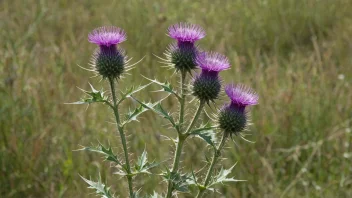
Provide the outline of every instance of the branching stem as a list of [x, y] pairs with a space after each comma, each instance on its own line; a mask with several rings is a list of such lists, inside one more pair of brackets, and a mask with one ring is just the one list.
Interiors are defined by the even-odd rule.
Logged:
[[184, 142], [187, 138], [188, 137], [190, 132], [196, 123], [202, 111], [205, 104], [205, 101], [200, 101], [199, 107], [198, 108], [194, 116], [185, 133], [179, 132], [178, 134], [178, 138], [177, 142], [175, 155], [174, 158], [173, 167], [171, 171], [171, 177], [168, 182], [167, 198], [170, 198], [172, 195], [173, 190], [174, 190], [172, 182], [172, 176], [176, 174], [178, 171], [181, 153], [182, 153], [182, 149]]

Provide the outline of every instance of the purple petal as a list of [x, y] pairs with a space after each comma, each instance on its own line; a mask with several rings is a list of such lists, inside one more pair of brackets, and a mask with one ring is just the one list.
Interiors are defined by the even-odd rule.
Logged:
[[126, 40], [127, 38], [126, 34], [123, 29], [113, 26], [105, 26], [94, 29], [88, 36], [88, 41], [92, 43], [94, 43], [101, 46], [106, 46], [115, 45], [120, 43]]
[[230, 64], [228, 58], [225, 56], [219, 53], [215, 52], [204, 52], [199, 54], [196, 60], [197, 63], [202, 70], [210, 71], [214, 71], [219, 72], [226, 69], [230, 68]]
[[170, 36], [172, 38], [182, 42], [192, 42], [192, 43], [205, 37], [206, 33], [205, 33], [204, 29], [199, 26], [194, 24], [184, 23], [178, 23], [180, 24], [175, 24], [169, 27], [168, 30], [168, 36]]
[[258, 104], [258, 101], [259, 97], [252, 89], [241, 84], [233, 85], [235, 84], [230, 84], [225, 87], [225, 91], [231, 100], [231, 103], [240, 106], [245, 106], [254, 105]]

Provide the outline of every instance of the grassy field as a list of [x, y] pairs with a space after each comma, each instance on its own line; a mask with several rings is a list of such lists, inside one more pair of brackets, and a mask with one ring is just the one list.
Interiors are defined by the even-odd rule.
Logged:
[[[254, 145], [238, 139], [237, 146], [231, 143], [223, 154], [227, 159], [223, 161], [224, 167], [230, 167], [234, 162], [239, 161], [232, 174], [238, 179], [244, 179], [248, 182], [229, 184], [218, 189], [226, 197], [352, 197], [352, 10], [352, 0], [277, 0], [169, 1], [148, 1], [140, 0], [118, 1], [85, 1], [5, 0], [0, 2], [0, 150], [0, 197], [94, 197], [78, 175], [96, 178], [99, 172], [116, 193], [123, 197], [127, 195], [125, 180], [113, 175], [108, 163], [101, 162], [101, 158], [95, 154], [72, 151], [83, 145], [100, 142], [107, 144], [109, 139], [115, 150], [120, 150], [119, 140], [112, 123], [112, 113], [103, 105], [79, 106], [64, 105], [63, 103], [75, 101], [83, 95], [75, 86], [88, 89], [88, 81], [98, 88], [107, 87], [105, 81], [99, 82], [100, 78], [90, 78], [93, 74], [81, 69], [76, 65], [87, 66], [95, 46], [87, 42], [87, 35], [93, 28], [104, 25], [116, 25], [126, 30], [129, 39], [121, 45], [135, 61], [145, 56], [144, 60], [124, 80], [121, 86], [146, 84], [141, 75], [162, 80], [169, 79], [174, 83], [179, 79], [163, 67], [152, 54], [161, 55], [171, 41], [166, 35], [166, 27], [177, 22], [186, 21], [201, 25], [207, 31], [207, 37], [200, 42], [202, 48], [221, 52], [228, 56], [232, 64], [231, 70], [221, 73], [225, 82], [242, 82], [254, 88], [260, 95], [259, 105], [252, 108], [252, 127]], [[151, 113], [145, 113], [140, 122], [128, 127], [128, 144], [132, 152], [139, 155], [146, 146], [150, 159], [167, 160], [173, 149], [171, 143], [160, 139], [160, 135], [176, 136], [175, 132], [164, 129], [165, 121]], [[184, 169], [189, 170], [191, 166], [198, 169], [204, 165], [204, 144], [196, 139], [189, 139], [182, 157]], [[159, 177], [136, 178], [135, 186], [142, 189], [142, 195], [164, 191], [166, 186]], [[137, 96], [143, 99], [157, 100], [161, 96], [150, 92], [157, 87], [151, 87]], [[164, 102], [166, 107], [176, 110], [177, 102], [171, 99]], [[208, 197], [221, 197], [221, 194], [208, 194]], [[179, 197], [192, 197], [188, 193]]]

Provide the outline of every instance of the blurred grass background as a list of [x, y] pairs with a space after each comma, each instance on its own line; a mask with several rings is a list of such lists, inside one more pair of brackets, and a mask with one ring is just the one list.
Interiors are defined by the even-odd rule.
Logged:
[[[200, 42], [201, 48], [222, 52], [230, 58], [232, 69], [221, 74], [225, 82], [242, 82], [254, 88], [260, 95], [260, 104], [252, 109], [252, 119], [254, 124], [251, 128], [255, 145], [237, 139], [238, 147], [229, 142], [227, 151], [222, 154], [227, 158], [223, 163], [226, 168], [239, 161], [232, 174], [238, 179], [244, 179], [248, 181], [218, 187], [224, 197], [352, 197], [352, 135], [351, 131], [352, 103], [351, 79], [352, 75], [352, 0], [285, 0], [159, 1], [130, 0], [126, 1], [83, 1], [5, 0], [0, 2], [0, 58], [0, 187], [0, 197], [93, 197], [78, 174], [95, 179], [100, 171], [103, 179], [122, 197], [126, 196], [126, 181], [117, 177], [107, 163], [103, 163], [98, 155], [73, 151], [81, 145], [96, 144], [98, 140], [105, 144], [111, 143], [116, 151], [121, 151], [110, 111], [103, 105], [80, 106], [63, 105], [64, 102], [77, 101], [83, 94], [75, 86], [88, 89], [88, 80], [97, 88], [106, 87], [105, 82], [99, 82], [99, 78], [88, 78], [94, 75], [81, 69], [77, 65], [87, 67], [94, 45], [87, 42], [87, 35], [93, 28], [104, 25], [116, 25], [126, 30], [129, 39], [122, 45], [135, 61], [145, 56], [144, 60], [124, 80], [122, 87], [147, 83], [140, 75], [163, 80], [171, 78], [173, 83], [177, 83], [177, 77], [163, 67], [152, 54], [161, 55], [171, 41], [166, 35], [168, 25], [183, 21], [199, 24], [207, 31], [207, 37]], [[161, 127], [166, 122], [152, 113], [146, 113], [141, 121], [128, 127], [129, 145], [134, 160], [146, 147], [150, 159], [167, 160], [173, 149], [171, 143], [160, 139], [160, 135], [175, 136], [174, 132]], [[184, 170], [189, 170], [191, 166], [198, 169], [204, 165], [205, 153], [210, 154], [203, 143], [190, 138], [182, 155]], [[136, 189], [142, 188], [142, 195], [156, 191], [160, 193], [165, 190], [165, 185], [158, 177], [135, 178]], [[137, 97], [156, 101], [161, 95], [150, 93], [157, 87], [150, 87]], [[173, 100], [166, 100], [163, 105], [174, 110], [178, 104]], [[208, 197], [222, 197], [218, 194], [208, 194]]]

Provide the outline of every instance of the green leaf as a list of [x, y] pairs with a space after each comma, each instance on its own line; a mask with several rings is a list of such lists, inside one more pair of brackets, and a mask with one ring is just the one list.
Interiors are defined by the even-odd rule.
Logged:
[[229, 169], [225, 169], [221, 168], [221, 169], [217, 176], [214, 177], [213, 180], [210, 185], [206, 186], [209, 187], [210, 187], [217, 184], [227, 182], [233, 182], [246, 181], [244, 180], [237, 180], [232, 177], [228, 177], [230, 178], [226, 177], [231, 173], [233, 168], [235, 167], [237, 163], [234, 165]]
[[171, 94], [174, 94], [178, 99], [182, 99], [181, 98], [177, 93], [177, 91], [173, 89], [172, 84], [167, 81], [164, 83], [160, 82], [155, 79], [155, 80], [150, 79], [146, 77], [143, 78], [145, 78], [153, 83], [160, 85], [162, 88], [162, 89], [158, 91], [163, 91], [167, 92]]
[[161, 164], [157, 162], [153, 162], [149, 163], [149, 161], [140, 171], [140, 173], [144, 173], [151, 174], [148, 170], [157, 166]]
[[144, 150], [141, 156], [138, 158], [136, 166], [136, 169], [139, 170], [146, 165], [148, 161], [147, 160], [147, 154], [146, 150]]
[[155, 103], [144, 103], [134, 98], [134, 100], [144, 107], [149, 109], [155, 112], [160, 115], [164, 118], [168, 120], [172, 125], [175, 129], [177, 126], [171, 114], [164, 110], [162, 106], [161, 105], [161, 101], [165, 99], [166, 97], [161, 100]]
[[175, 121], [174, 120], [170, 113], [164, 110], [160, 102], [155, 106], [154, 111], [160, 115], [164, 118], [170, 121], [171, 124], [175, 127], [176, 127]]
[[101, 177], [99, 173], [99, 177], [97, 182], [95, 182], [91, 180], [89, 180], [81, 176], [80, 176], [89, 186], [88, 188], [97, 190], [96, 191], [96, 194], [101, 196], [101, 198], [114, 198], [110, 191], [110, 187], [106, 187], [106, 185], [101, 182]]
[[104, 155], [105, 159], [105, 160], [114, 162], [120, 165], [122, 165], [121, 164], [117, 156], [113, 152], [111, 146], [110, 146], [107, 148], [105, 148], [100, 142], [97, 147], [84, 147], [81, 149], [76, 150], [79, 151], [89, 151], [99, 153]]
[[167, 168], [167, 172], [165, 172], [161, 175], [168, 181], [169, 179], [173, 184], [173, 188], [178, 191], [183, 192], [189, 192], [189, 185], [190, 183], [193, 184], [193, 180], [190, 174], [183, 174], [176, 172], [178, 173], [174, 173], [170, 172]]
[[133, 86], [131, 87], [124, 92], [121, 92], [121, 97], [119, 101], [118, 100], [118, 104], [119, 104], [127, 98], [129, 98], [134, 94], [144, 89], [150, 85], [151, 84], [153, 83], [150, 83], [142, 86], [134, 87], [136, 86]]
[[87, 91], [80, 88], [78, 88], [84, 92], [84, 93], [88, 95], [88, 96], [89, 97], [83, 98], [79, 101], [71, 103], [65, 103], [68, 104], [89, 104], [93, 103], [102, 102], [106, 103], [108, 99], [108, 97], [103, 94], [106, 92], [102, 91], [104, 90], [98, 91], [90, 84], [89, 84], [91, 88], [91, 91]]
[[[119, 169], [118, 170], [118, 171], [112, 173], [115, 174], [122, 176], [127, 176], [128, 175], [127, 171], [123, 171]], [[124, 170], [127, 170], [127, 167], [123, 165], [122, 166]]]
[[142, 154], [138, 159], [135, 165], [135, 172], [134, 174], [144, 173], [148, 174], [152, 174], [148, 170], [159, 165], [161, 163], [157, 163], [153, 162], [149, 163], [147, 159], [147, 153], [145, 149]]
[[206, 124], [206, 125], [200, 127], [200, 128], [194, 130], [189, 134], [200, 138], [204, 140], [205, 142], [214, 147], [216, 146], [215, 144], [217, 139], [216, 138], [216, 134], [214, 130], [212, 130], [216, 128], [215, 126], [211, 126], [210, 124]]
[[138, 107], [133, 111], [128, 112], [126, 115], [126, 119], [122, 124], [123, 127], [124, 125], [133, 121], [138, 121], [137, 117], [143, 113], [149, 110], [149, 108], [145, 108], [145, 107], [141, 105]]

